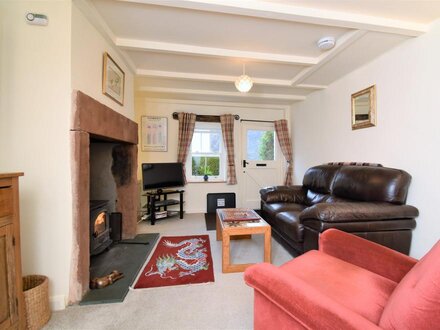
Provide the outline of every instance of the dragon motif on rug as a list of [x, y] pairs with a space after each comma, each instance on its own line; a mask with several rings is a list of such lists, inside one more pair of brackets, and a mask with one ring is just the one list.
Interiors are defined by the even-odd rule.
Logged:
[[162, 278], [167, 278], [176, 279], [168, 274], [175, 270], [180, 270], [178, 277], [193, 276], [198, 272], [202, 270], [206, 270], [210, 267], [207, 259], [206, 249], [203, 244], [206, 240], [199, 238], [192, 238], [177, 243], [173, 243], [169, 241], [164, 241], [163, 244], [168, 247], [175, 247], [173, 248], [181, 247], [177, 252], [175, 256], [168, 254], [160, 256], [156, 260], [156, 265], [157, 271], [153, 271], [153, 265], [149, 271], [145, 273], [145, 276], [159, 275]]

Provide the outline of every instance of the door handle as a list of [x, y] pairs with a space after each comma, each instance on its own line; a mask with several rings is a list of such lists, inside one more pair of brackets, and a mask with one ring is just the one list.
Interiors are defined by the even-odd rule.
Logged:
[[248, 164], [250, 163], [245, 160], [243, 160], [243, 167], [245, 168], [247, 164]]

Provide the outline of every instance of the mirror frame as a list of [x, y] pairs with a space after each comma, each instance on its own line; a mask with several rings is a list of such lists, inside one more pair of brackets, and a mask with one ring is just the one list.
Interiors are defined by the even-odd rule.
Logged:
[[[376, 126], [376, 87], [377, 86], [373, 85], [369, 87], [362, 90], [351, 95], [351, 118], [352, 130]], [[369, 118], [367, 121], [356, 124], [355, 117], [355, 99], [359, 96], [370, 93], [369, 102]]]

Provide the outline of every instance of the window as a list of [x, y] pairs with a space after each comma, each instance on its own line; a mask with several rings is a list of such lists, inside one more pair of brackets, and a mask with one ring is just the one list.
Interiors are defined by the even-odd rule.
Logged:
[[222, 133], [220, 123], [207, 123], [197, 122], [195, 128], [189, 153], [186, 166], [186, 174], [189, 181], [202, 181], [205, 174], [209, 176], [209, 181], [223, 181], [225, 178], [224, 164], [225, 164], [224, 158], [225, 154], [223, 146]]

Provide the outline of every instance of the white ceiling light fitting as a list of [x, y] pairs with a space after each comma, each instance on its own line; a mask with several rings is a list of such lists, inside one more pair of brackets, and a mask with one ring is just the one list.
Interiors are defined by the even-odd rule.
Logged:
[[249, 92], [253, 85], [253, 81], [252, 80], [249, 76], [245, 74], [245, 65], [243, 62], [243, 74], [237, 78], [237, 79], [235, 82], [235, 86], [237, 89], [239, 91], [244, 93]]
[[328, 50], [332, 49], [335, 45], [335, 38], [333, 37], [324, 37], [320, 39], [319, 39], [317, 43], [318, 48], [322, 50]]

